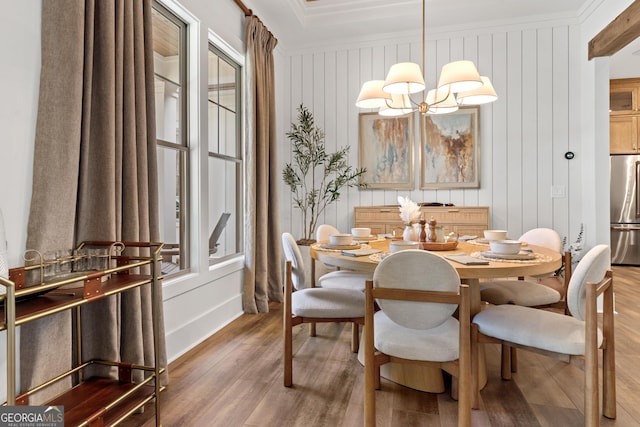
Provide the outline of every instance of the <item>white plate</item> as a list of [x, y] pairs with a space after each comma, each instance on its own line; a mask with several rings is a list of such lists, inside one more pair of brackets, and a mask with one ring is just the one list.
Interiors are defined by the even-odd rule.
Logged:
[[327, 243], [320, 245], [320, 248], [334, 250], [346, 250], [359, 249], [361, 246], [361, 244], [353, 242], [349, 245], [333, 245], [329, 243]]
[[496, 259], [509, 260], [534, 260], [536, 257], [535, 253], [522, 251], [517, 254], [502, 254], [496, 253], [489, 251], [484, 251], [480, 253], [483, 257]]

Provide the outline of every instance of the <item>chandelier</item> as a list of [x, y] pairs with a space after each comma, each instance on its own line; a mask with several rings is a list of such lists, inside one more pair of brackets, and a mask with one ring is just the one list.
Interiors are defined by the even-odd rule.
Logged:
[[[497, 100], [497, 95], [489, 78], [484, 76], [480, 76], [473, 61], [461, 60], [445, 64], [442, 68], [437, 88], [432, 89], [425, 93], [426, 85], [420, 66], [416, 63], [408, 62], [397, 63], [390, 68], [385, 80], [374, 80], [368, 81], [363, 84], [355, 105], [360, 108], [379, 108], [378, 114], [385, 116], [398, 116], [418, 111], [422, 114], [444, 114], [456, 111], [460, 106], [485, 104]], [[422, 0], [422, 72], [425, 68], [425, 29], [426, 1]], [[415, 101], [410, 95], [423, 92], [421, 101]]]

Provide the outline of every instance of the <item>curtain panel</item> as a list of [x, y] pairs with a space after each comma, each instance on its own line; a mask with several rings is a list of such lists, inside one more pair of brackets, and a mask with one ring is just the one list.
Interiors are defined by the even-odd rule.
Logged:
[[[70, 248], [85, 240], [154, 241], [159, 239], [155, 122], [151, 0], [58, 0], [42, 2], [42, 63], [34, 155], [33, 189], [28, 227], [27, 247], [44, 251]], [[100, 358], [148, 365], [154, 363], [151, 308], [154, 303], [160, 314], [160, 365], [166, 368], [166, 357], [161, 289], [157, 289], [157, 300], [152, 302], [150, 285], [82, 306], [82, 359]], [[72, 329], [71, 312], [66, 312], [21, 327], [21, 388], [25, 390], [71, 367]], [[51, 388], [32, 400], [32, 404], [58, 394], [59, 389]], [[111, 371], [97, 370], [88, 374], [111, 375]], [[58, 386], [63, 390], [69, 383]]]
[[273, 36], [257, 17], [253, 15], [246, 17], [247, 81], [248, 89], [247, 109], [248, 115], [246, 154], [247, 182], [246, 217], [245, 259], [243, 297], [243, 308], [246, 313], [269, 312], [268, 301], [282, 301], [282, 262], [278, 213], [277, 193], [279, 174], [276, 152], [276, 133], [274, 67], [273, 51], [278, 40]]

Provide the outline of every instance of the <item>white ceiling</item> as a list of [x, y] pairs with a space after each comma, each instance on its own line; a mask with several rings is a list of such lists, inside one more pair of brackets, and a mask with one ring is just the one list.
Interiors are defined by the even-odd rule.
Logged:
[[[244, 0], [245, 4], [253, 10], [276, 36], [282, 44], [288, 48], [322, 44], [333, 41], [360, 39], [369, 39], [383, 34], [420, 31], [422, 20], [422, 0], [317, 0], [313, 1], [301, 0]], [[524, 22], [571, 17], [577, 16], [583, 8], [598, 0], [426, 0], [426, 22], [427, 32], [445, 29], [451, 29]]]
[[612, 79], [640, 77], [640, 39], [636, 39], [611, 57], [610, 68], [610, 78]]
[[[299, 49], [321, 45], [338, 44], [383, 38], [387, 35], [414, 35], [419, 33], [422, 25], [422, 0], [243, 0], [244, 4], [255, 12], [278, 39], [280, 47], [287, 49]], [[576, 17], [599, 0], [426, 0], [426, 25], [427, 33], [460, 29], [473, 28]], [[640, 77], [640, 55], [631, 55], [640, 50], [640, 41], [636, 41], [611, 58], [611, 78]]]

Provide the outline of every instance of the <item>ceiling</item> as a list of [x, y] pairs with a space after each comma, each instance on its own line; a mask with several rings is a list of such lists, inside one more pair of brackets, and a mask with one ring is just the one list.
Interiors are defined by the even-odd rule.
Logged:
[[[422, 0], [243, 0], [278, 38], [280, 47], [287, 49], [300, 49], [322, 45], [341, 44], [381, 39], [391, 34], [398, 36], [419, 34], [422, 23]], [[576, 17], [600, 0], [426, 0], [426, 33], [432, 33], [511, 24], [523, 24], [530, 22]], [[640, 41], [637, 40], [611, 58], [611, 78], [640, 77]]]
[[610, 78], [612, 79], [640, 77], [640, 38], [632, 42], [624, 48], [619, 51], [611, 57], [610, 68]]
[[[243, 2], [257, 14], [285, 47], [300, 47], [316, 45], [334, 41], [371, 39], [386, 34], [404, 32], [419, 33], [422, 21], [422, 0], [318, 0], [314, 1], [300, 0], [243, 0]], [[461, 29], [482, 26], [538, 21], [542, 19], [557, 19], [578, 16], [582, 10], [596, 0], [426, 0], [426, 22], [427, 32]]]

